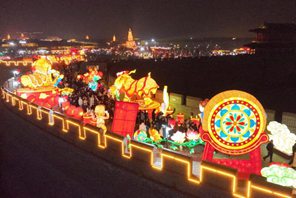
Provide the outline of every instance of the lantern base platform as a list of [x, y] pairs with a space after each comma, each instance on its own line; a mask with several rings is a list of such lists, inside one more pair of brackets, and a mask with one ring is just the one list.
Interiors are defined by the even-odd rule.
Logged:
[[138, 103], [139, 105], [139, 110], [151, 110], [156, 109], [160, 107], [160, 103], [152, 100], [151, 101], [148, 105], [146, 105], [144, 100], [134, 100], [136, 101], [132, 101]]
[[28, 88], [21, 88], [17, 89], [17, 95], [21, 96], [22, 94], [33, 95], [44, 93], [44, 94], [51, 95], [57, 88], [50, 86], [46, 87], [41, 87], [36, 89]]

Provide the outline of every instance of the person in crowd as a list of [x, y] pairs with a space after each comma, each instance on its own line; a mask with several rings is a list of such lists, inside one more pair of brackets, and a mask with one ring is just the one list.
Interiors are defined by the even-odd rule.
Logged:
[[265, 162], [265, 159], [269, 157], [270, 159], [270, 164], [272, 162], [273, 154], [273, 150], [274, 146], [273, 141], [272, 139], [267, 145], [266, 148], [268, 152], [268, 154], [267, 155], [263, 157], [263, 158]]
[[83, 99], [82, 108], [84, 112], [86, 112], [88, 107], [88, 101], [86, 96], [84, 96]]
[[89, 98], [89, 104], [90, 108], [93, 108], [94, 106], [94, 97], [92, 94]]
[[[83, 101], [81, 97], [80, 96], [78, 100], [78, 104], [81, 108], [82, 107]], [[75, 95], [75, 97], [76, 97], [76, 96]]]
[[289, 164], [293, 166], [293, 163], [296, 164], [296, 143], [295, 143], [292, 148], [292, 154], [291, 159], [289, 163]]

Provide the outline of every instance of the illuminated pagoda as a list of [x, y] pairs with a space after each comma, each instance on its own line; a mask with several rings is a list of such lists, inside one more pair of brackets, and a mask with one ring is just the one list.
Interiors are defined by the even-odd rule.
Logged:
[[125, 44], [125, 47], [132, 49], [136, 48], [136, 43], [133, 36], [131, 28], [129, 28], [128, 35], [128, 39]]
[[257, 34], [256, 36], [256, 40], [251, 43], [245, 45], [245, 46], [255, 50], [256, 55], [257, 54], [266, 54], [264, 55], [270, 54], [274, 55], [279, 54], [296, 54], [296, 24], [292, 23], [263, 23], [265, 24], [257, 28], [248, 31], [253, 32]]
[[11, 38], [10, 34], [8, 34], [6, 38], [8, 40], [12, 39]]

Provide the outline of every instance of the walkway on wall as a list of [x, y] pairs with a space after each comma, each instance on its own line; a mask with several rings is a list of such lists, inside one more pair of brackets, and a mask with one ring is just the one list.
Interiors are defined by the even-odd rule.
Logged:
[[[70, 197], [152, 197], [187, 197], [179, 192], [136, 175], [123, 169], [98, 158], [58, 138], [57, 138], [35, 126], [13, 113], [4, 106], [1, 100], [0, 105], [0, 118], [1, 122], [0, 139], [0, 191], [1, 197], [61, 197], [65, 198]], [[1, 84], [6, 79], [12, 76], [11, 69], [3, 68], [0, 74]]]
[[42, 197], [46, 195], [46, 197], [111, 197], [146, 197], [186, 197], [178, 192], [153, 182], [117, 167], [75, 147], [66, 142], [54, 137], [22, 119], [8, 110], [0, 102], [0, 118], [2, 123], [0, 136], [1, 160], [1, 188], [0, 192], [8, 197]]

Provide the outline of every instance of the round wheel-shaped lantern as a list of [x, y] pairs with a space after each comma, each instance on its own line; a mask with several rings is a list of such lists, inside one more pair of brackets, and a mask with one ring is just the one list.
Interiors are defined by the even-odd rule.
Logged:
[[253, 96], [243, 91], [232, 90], [220, 93], [215, 96], [209, 101], [204, 110], [203, 127], [204, 132], [202, 136], [203, 140], [209, 143], [217, 150], [224, 153], [232, 155], [239, 155], [248, 153], [258, 147], [259, 145], [268, 141], [268, 137], [264, 132], [266, 125], [266, 114], [260, 102]]

